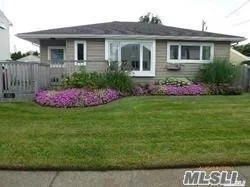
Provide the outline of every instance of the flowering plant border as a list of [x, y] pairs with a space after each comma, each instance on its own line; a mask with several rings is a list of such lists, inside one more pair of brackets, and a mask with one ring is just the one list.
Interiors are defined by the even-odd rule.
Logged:
[[[112, 89], [100, 89], [96, 90], [86, 89], [80, 88], [82, 89], [73, 88], [75, 89], [69, 89], [57, 91], [51, 91], [47, 90], [43, 91], [40, 91], [36, 93], [34, 98], [35, 102], [43, 106], [47, 106], [61, 108], [84, 107], [96, 106], [105, 104], [126, 96], [129, 94], [124, 94], [116, 90]], [[154, 84], [147, 86], [138, 86], [140, 85], [135, 86], [130, 95], [136, 96], [149, 95], [162, 95], [171, 96], [192, 95], [204, 95], [207, 93], [206, 89], [203, 85], [195, 84], [188, 85], [184, 86], [168, 85], [158, 85]]]

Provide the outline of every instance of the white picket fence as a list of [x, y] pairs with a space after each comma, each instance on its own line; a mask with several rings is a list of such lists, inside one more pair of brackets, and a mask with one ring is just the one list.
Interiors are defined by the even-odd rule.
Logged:
[[48, 64], [35, 63], [29, 62], [30, 63], [24, 62], [8, 61], [6, 62], [0, 62], [0, 97], [4, 95], [4, 93], [26, 94], [32, 94], [36, 91], [43, 88], [47, 88], [48, 87], [49, 79], [49, 72], [50, 68]]

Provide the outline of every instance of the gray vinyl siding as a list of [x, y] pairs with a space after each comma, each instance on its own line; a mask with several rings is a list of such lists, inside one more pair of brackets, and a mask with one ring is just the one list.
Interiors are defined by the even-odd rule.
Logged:
[[230, 52], [231, 44], [229, 43], [218, 42], [214, 44], [214, 54], [215, 58], [224, 58], [228, 60], [229, 60], [230, 56]]
[[72, 61], [71, 60], [73, 61], [75, 58], [74, 44], [74, 40], [73, 39], [69, 39], [67, 40], [66, 41], [66, 60]]
[[103, 72], [107, 70], [107, 64], [105, 61], [105, 39], [88, 39], [87, 42], [87, 62], [86, 67], [87, 71], [93, 72], [94, 71], [99, 72]]
[[[156, 80], [163, 79], [167, 77], [183, 77], [192, 78], [196, 75], [200, 68], [202, 64], [192, 63], [185, 63], [181, 64], [181, 70], [168, 70], [166, 66], [167, 66], [167, 40], [156, 40], [156, 65], [155, 69], [156, 77], [134, 77], [133, 79], [137, 82], [152, 82]], [[105, 61], [105, 39], [85, 39], [85, 40], [87, 43], [87, 57], [86, 70], [90, 72], [96, 71], [97, 72], [102, 72], [107, 69], [107, 65]], [[41, 62], [47, 61], [48, 57], [47, 55], [48, 50], [48, 46], [66, 46], [66, 60], [74, 60], [75, 49], [74, 48], [74, 41], [77, 40], [84, 40], [84, 39], [68, 39], [64, 40], [43, 40], [40, 42]], [[224, 58], [229, 59], [230, 51], [230, 42], [214, 42], [214, 58]]]

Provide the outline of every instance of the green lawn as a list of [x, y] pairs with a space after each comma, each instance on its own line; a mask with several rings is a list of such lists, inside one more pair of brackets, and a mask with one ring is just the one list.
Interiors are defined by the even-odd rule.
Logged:
[[211, 165], [235, 165], [250, 164], [250, 94], [241, 96], [218, 96], [174, 97], [161, 96], [135, 97], [128, 97], [100, 107], [68, 109], [60, 109], [41, 107], [33, 103], [0, 103], [0, 168], [45, 169], [94, 169], [98, 170], [107, 169], [154, 168]]

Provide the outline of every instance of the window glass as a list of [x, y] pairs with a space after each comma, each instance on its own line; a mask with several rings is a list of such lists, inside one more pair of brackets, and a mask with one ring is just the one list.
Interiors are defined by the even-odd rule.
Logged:
[[132, 69], [132, 70], [136, 70], [139, 71], [140, 69], [140, 45], [138, 44], [126, 44], [128, 45], [124, 45], [121, 49], [121, 60], [122, 62], [126, 62], [129, 63]]
[[209, 46], [203, 46], [202, 49], [202, 60], [210, 60], [211, 56], [211, 47]]
[[64, 50], [62, 49], [51, 49], [50, 51], [50, 55], [51, 63], [56, 64], [60, 64], [58, 63], [62, 64], [64, 59]]
[[143, 46], [143, 71], [150, 71], [151, 69], [151, 53], [150, 49], [146, 48], [148, 47]]
[[200, 46], [194, 46], [182, 45], [181, 48], [181, 59], [188, 60], [200, 60]]
[[84, 60], [84, 44], [82, 43], [78, 43], [77, 46], [77, 60]]
[[112, 62], [118, 62], [118, 44], [116, 43], [110, 43], [109, 60]]
[[179, 55], [178, 48], [180, 46], [176, 45], [171, 45], [170, 48], [170, 59], [175, 60], [179, 59], [178, 58], [178, 53]]

